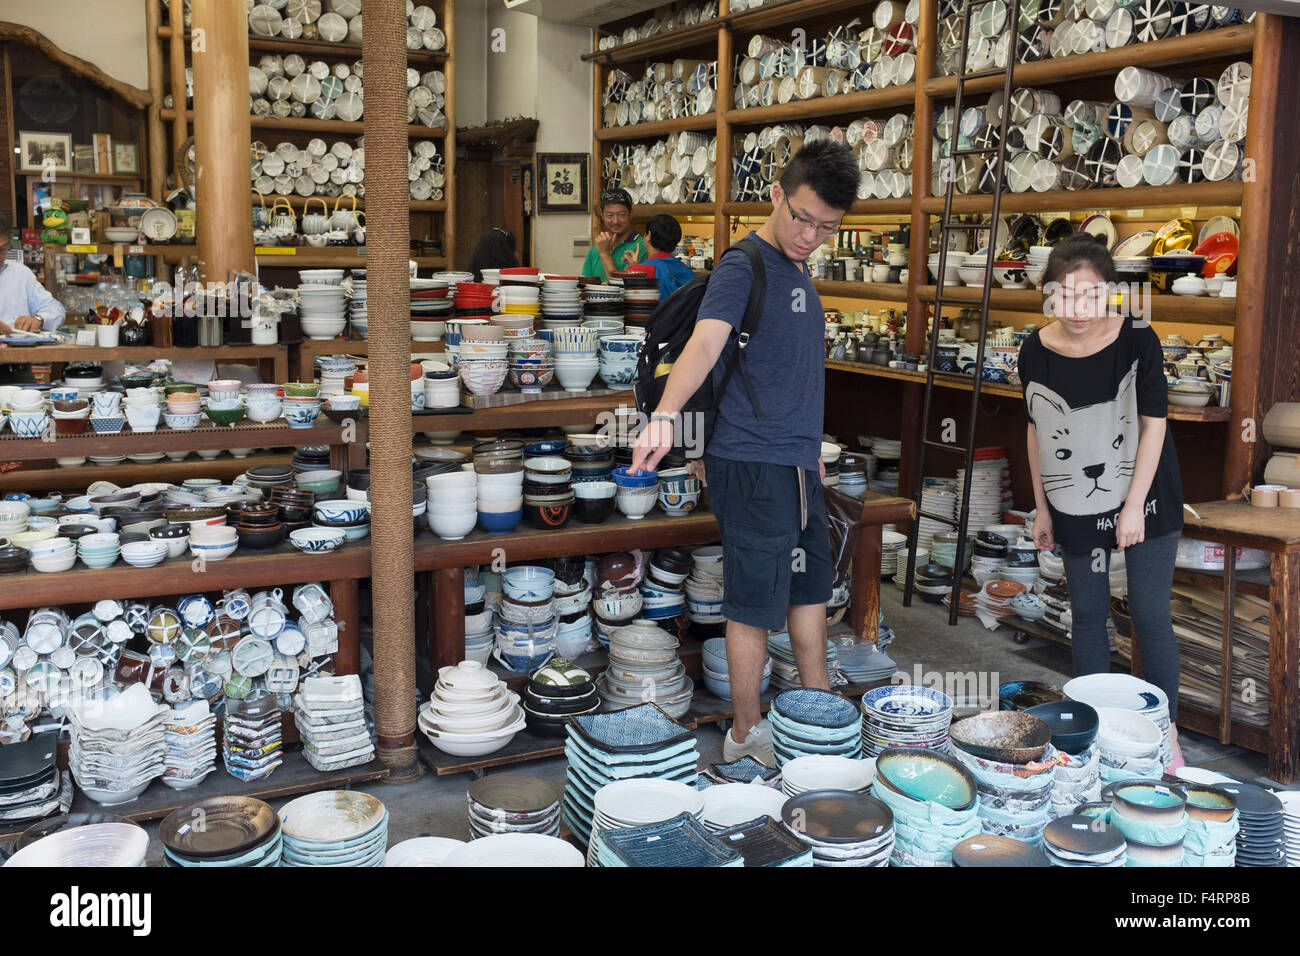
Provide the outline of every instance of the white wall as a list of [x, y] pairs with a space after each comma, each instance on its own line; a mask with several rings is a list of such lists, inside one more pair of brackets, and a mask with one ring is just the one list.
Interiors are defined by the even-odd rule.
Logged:
[[482, 52], [488, 48], [488, 12], [482, 0], [458, 0], [455, 5], [455, 37], [453, 43], [453, 53], [455, 61], [455, 119], [458, 127], [482, 127], [487, 121], [487, 60]]
[[139, 0], [0, 0], [0, 19], [30, 27], [43, 34], [64, 51], [93, 63], [112, 77], [142, 89], [148, 89], [145, 5]]
[[[481, 52], [488, 74], [487, 97], [487, 115], [492, 121], [514, 116], [535, 117], [539, 95], [538, 75], [539, 45], [539, 22], [536, 17], [497, 6], [491, 8], [488, 17], [488, 45]], [[506, 49], [500, 51], [502, 40]]]

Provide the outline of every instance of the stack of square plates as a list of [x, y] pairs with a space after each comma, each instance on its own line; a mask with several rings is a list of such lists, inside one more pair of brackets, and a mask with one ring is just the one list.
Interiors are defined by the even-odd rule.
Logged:
[[783, 868], [812, 867], [814, 863], [812, 848], [801, 841], [783, 825], [769, 816], [757, 818], [713, 834], [718, 841], [740, 853], [746, 867], [778, 867]]
[[233, 776], [246, 781], [258, 780], [267, 776], [282, 763], [282, 738], [281, 713], [274, 695], [264, 692], [237, 702], [228, 699], [226, 715], [223, 722], [223, 760], [226, 770]]
[[658, 779], [623, 779], [604, 785], [593, 798], [594, 812], [588, 846], [587, 865], [597, 866], [599, 833], [609, 830], [637, 827], [666, 821], [684, 813], [698, 819], [703, 807], [702, 794], [686, 783], [674, 780]]
[[[563, 816], [571, 831], [585, 842], [589, 841], [597, 810], [596, 793], [615, 781], [625, 785], [634, 779], [645, 783], [647, 778], [674, 785], [665, 792], [680, 794], [683, 789], [690, 793], [694, 812], [698, 812], [700, 797], [686, 784], [695, 784], [698, 753], [695, 739], [689, 730], [670, 718], [654, 704], [648, 703], [622, 711], [570, 717], [565, 751], [568, 761], [568, 785], [565, 791]], [[648, 818], [621, 820], [623, 826], [660, 821], [683, 810], [671, 802], [663, 808], [672, 813], [657, 813]], [[646, 792], [662, 793], [664, 789], [651, 787]]]
[[796, 838], [811, 848], [814, 866], [843, 867], [884, 867], [889, 865], [895, 837], [894, 816], [890, 808], [876, 798], [864, 794], [833, 790], [816, 790], [797, 795], [788, 800], [783, 811], [783, 822]]
[[717, 782], [747, 783], [758, 782], [767, 786], [780, 786], [781, 771], [767, 766], [748, 755], [732, 762], [712, 765], [710, 776]]
[[197, 698], [186, 702], [173, 709], [164, 720], [164, 739], [166, 747], [165, 768], [162, 778], [163, 783], [175, 790], [188, 789], [202, 782], [205, 777], [215, 769], [216, 748], [215, 733], [215, 718], [206, 699]]
[[72, 726], [72, 739], [69, 754], [69, 764], [78, 786], [91, 799], [102, 805], [111, 806], [135, 800], [148, 786], [149, 782], [164, 772], [166, 747], [164, 742], [163, 721], [170, 711], [168, 706], [155, 703], [143, 684], [135, 683], [123, 692], [109, 699], [94, 697], [81, 701], [68, 711]]
[[862, 756], [872, 758], [888, 747], [916, 747], [946, 751], [954, 701], [949, 696], [933, 688], [899, 685], [879, 688], [864, 695], [861, 702], [862, 720]]
[[[34, 735], [26, 741], [0, 747], [0, 823], [17, 824], [35, 821], [56, 812], [68, 812], [72, 794], [71, 779], [60, 773], [56, 766], [57, 746], [57, 731]], [[66, 805], [60, 800], [66, 790]]]
[[879, 644], [865, 642], [849, 645], [840, 645], [837, 652], [837, 658], [840, 669], [853, 684], [871, 684], [889, 680], [898, 670], [896, 663], [880, 649]]
[[774, 699], [769, 715], [774, 753], [779, 767], [801, 756], [812, 754], [831, 754], [857, 758], [861, 747], [861, 724], [855, 707], [849, 700], [827, 691], [809, 688], [798, 688], [783, 692]]
[[589, 853], [588, 865], [610, 867], [743, 867], [745, 863], [741, 854], [712, 835], [688, 812], [682, 812], [669, 820], [632, 827], [603, 830], [593, 836], [594, 860]]
[[[772, 684], [779, 688], [788, 689], [801, 687], [795, 657], [788, 632], [769, 634], [766, 647], [772, 663]], [[827, 661], [829, 669], [834, 670], [838, 665], [838, 650], [835, 644], [828, 640], [827, 647]]]
[[304, 745], [303, 754], [312, 767], [321, 772], [356, 766], [370, 762], [374, 756], [374, 748], [366, 723], [360, 676], [355, 675], [306, 678], [294, 698], [294, 720]]
[[291, 801], [282, 808], [279, 814], [283, 835], [283, 851], [282, 866], [327, 866], [372, 867], [383, 866], [387, 847], [389, 814], [381, 801], [371, 795], [354, 791], [326, 791], [306, 795]]

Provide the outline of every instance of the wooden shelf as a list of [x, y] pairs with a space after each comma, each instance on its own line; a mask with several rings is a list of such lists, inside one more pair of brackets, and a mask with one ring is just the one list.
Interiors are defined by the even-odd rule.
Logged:
[[877, 283], [822, 280], [813, 279], [813, 285], [821, 295], [895, 302], [907, 302], [907, 285], [900, 283]]
[[[854, 202], [846, 216], [910, 216], [912, 200], [908, 196], [901, 199], [874, 200], [859, 200]], [[772, 213], [772, 202], [740, 202], [730, 201], [723, 204], [723, 213], [727, 215], [747, 217], [766, 217]], [[851, 228], [847, 223], [841, 228]]]
[[626, 64], [668, 54], [675, 58], [693, 47], [700, 47], [716, 40], [717, 32], [725, 22], [723, 18], [716, 17], [688, 27], [684, 27], [631, 43], [621, 44], [610, 49], [584, 54], [581, 59], [589, 62], [595, 60], [608, 64]]
[[[925, 372], [833, 360], [827, 360], [825, 366], [828, 371], [856, 374], [921, 385], [925, 383], [926, 376]], [[1174, 421], [1207, 422], [1229, 421], [1231, 409], [1223, 407], [1186, 408], [1170, 404], [1167, 411], [1167, 418]], [[936, 386], [966, 391], [973, 391], [973, 378], [964, 374], [936, 373], [935, 380]], [[1022, 399], [1022, 389], [1018, 386], [985, 382], [981, 386], [981, 394], [1003, 398]]]
[[858, 114], [879, 110], [914, 106], [916, 92], [915, 83], [876, 89], [792, 101], [788, 103], [728, 110], [725, 115], [726, 121], [733, 126], [767, 125], [776, 122], [851, 113]]
[[176, 257], [188, 256], [195, 257], [200, 254], [198, 246], [194, 244], [186, 245], [177, 245], [138, 243], [99, 243], [87, 245], [65, 244], [64, 245], [47, 243], [44, 250], [52, 254], [60, 254], [74, 249], [78, 255], [87, 254], [95, 254], [114, 255], [118, 249], [125, 255], [138, 255]]
[[[306, 117], [299, 118], [289, 117], [281, 119], [250, 114], [250, 127], [254, 129], [269, 129], [287, 132], [299, 132], [343, 136], [364, 134], [364, 121], [323, 120]], [[448, 136], [447, 128], [431, 128], [411, 123], [408, 127], [408, 136], [415, 138], [439, 139]], [[177, 118], [175, 109], [163, 109], [159, 111], [162, 121], [171, 122]], [[186, 110], [185, 115], [186, 122], [192, 124], [194, 120], [193, 111]]]
[[[83, 173], [58, 172], [58, 182], [65, 183], [81, 181], [86, 182], [98, 182], [108, 184], [118, 184], [141, 183], [145, 177], [145, 173], [135, 174]], [[42, 170], [33, 171], [15, 170], [13, 174], [17, 177], [39, 177], [43, 175]]]
[[[1229, 326], [1234, 322], [1237, 299], [1153, 294], [1149, 299], [1152, 312], [1151, 319], [1155, 321], [1182, 322]], [[1040, 291], [1033, 289], [1019, 290], [997, 288], [990, 290], [990, 309], [1020, 312], [1042, 315], [1044, 297]], [[981, 299], [982, 288], [963, 286], [945, 286], [945, 298], [978, 305]], [[917, 296], [922, 302], [934, 303], [937, 288], [933, 285], [924, 285], [917, 288]]]
[[[740, 34], [754, 33], [770, 27], [788, 24], [797, 24], [814, 17], [825, 16], [846, 11], [860, 11], [862, 6], [860, 0], [784, 0], [784, 2], [768, 3], [761, 7], [728, 15], [726, 19], [730, 25], [733, 33]], [[864, 24], [861, 29], [865, 29], [869, 24]]]
[[[249, 33], [248, 46], [250, 50], [264, 51], [282, 54], [298, 53], [306, 58], [315, 57], [334, 57], [358, 60], [362, 59], [362, 46], [358, 44], [277, 37], [265, 37]], [[431, 64], [447, 59], [450, 55], [450, 46], [441, 51], [407, 50], [407, 60], [410, 65], [424, 61]], [[173, 34], [171, 26], [163, 25], [158, 28], [157, 35], [159, 39], [170, 40]]]
[[369, 541], [350, 542], [330, 554], [303, 554], [286, 542], [264, 552], [239, 550], [226, 559], [205, 562], [202, 570], [195, 570], [190, 554], [168, 559], [153, 568], [135, 568], [120, 560], [108, 569], [90, 569], [79, 563], [71, 570], [55, 573], [45, 573], [32, 570], [0, 575], [0, 610], [81, 602], [89, 595], [140, 598], [248, 586], [254, 582], [281, 585], [370, 577], [370, 551]]
[[595, 137], [598, 141], [608, 141], [631, 140], [662, 137], [674, 132], [689, 130], [713, 130], [716, 126], [716, 113], [708, 113], [703, 115], [681, 117], [665, 120], [659, 120], [623, 126], [607, 127], [596, 130]]
[[[365, 246], [319, 247], [298, 246], [294, 247], [258, 247], [276, 249], [276, 252], [258, 252], [256, 257], [259, 266], [290, 268], [345, 267], [352, 266], [364, 268], [366, 261]], [[445, 268], [448, 264], [445, 256], [411, 256], [418, 266], [424, 268]]]
[[[1239, 206], [1242, 202], [1243, 182], [1236, 181], [1219, 183], [1208, 182], [1154, 187], [1121, 188], [1117, 187], [1032, 193], [1004, 193], [1000, 207], [1002, 212], [1027, 212], [1106, 209], [1111, 208], [1133, 209], [1159, 207], [1182, 208], [1192, 206]], [[992, 195], [954, 195], [952, 209], [954, 213], [992, 213]], [[941, 216], [944, 208], [944, 197], [923, 197], [919, 203], [923, 212]]]
[[[285, 199], [292, 208], [300, 209], [310, 200], [320, 199], [326, 202], [332, 213], [335, 197], [303, 197], [296, 194], [291, 195], [269, 194], [265, 196], [268, 209], [275, 200]], [[446, 212], [448, 204], [445, 200], [409, 200], [409, 207], [412, 212]], [[357, 197], [356, 207], [357, 211], [364, 211], [365, 203], [363, 198]], [[257, 194], [250, 194], [250, 201], [254, 203], [258, 202]], [[340, 209], [351, 209], [351, 204], [340, 206]]]
[[[342, 426], [326, 422], [310, 428], [292, 428], [283, 424], [260, 424], [248, 422], [233, 426], [218, 426], [205, 419], [197, 428], [186, 431], [177, 431], [161, 426], [154, 432], [133, 432], [126, 428], [117, 435], [88, 434], [72, 436], [60, 436], [54, 442], [17, 437], [10, 431], [0, 436], [0, 460], [46, 460], [58, 457], [119, 455], [153, 452], [164, 448], [174, 451], [237, 447], [266, 448], [345, 444]], [[365, 421], [355, 424], [355, 431], [349, 433], [353, 441], [363, 444], [366, 440]]]
[[632, 211], [631, 220], [636, 221], [647, 220], [655, 215], [664, 214], [674, 216], [683, 216], [714, 217], [715, 207], [713, 203], [683, 203], [675, 204], [659, 203], [657, 204], [636, 204]]
[[8, 348], [3, 353], [6, 361], [25, 363], [54, 363], [119, 361], [124, 362], [146, 363], [158, 359], [188, 359], [222, 361], [246, 359], [281, 359], [287, 361], [287, 346], [282, 344], [270, 345], [253, 345], [249, 344], [191, 348], [148, 346], [122, 346], [111, 348], [102, 348], [94, 346], [56, 345]]
[[633, 408], [635, 401], [631, 389], [581, 398], [555, 399], [540, 398], [519, 403], [478, 409], [469, 414], [459, 413], [438, 415], [434, 414], [412, 415], [412, 432], [447, 431], [458, 428], [462, 431], [495, 431], [506, 429], [540, 428], [549, 426], [589, 424], [597, 420], [599, 415], [625, 405]]
[[[299, 381], [311, 380], [314, 376], [314, 359], [318, 356], [325, 355], [344, 354], [358, 356], [368, 356], [368, 341], [364, 339], [337, 338], [332, 340], [316, 340], [306, 339], [297, 347]], [[412, 341], [411, 356], [445, 353], [445, 342], [440, 340], [426, 342]]]
[[22, 468], [0, 473], [0, 492], [31, 492], [85, 487], [94, 481], [103, 480], [124, 486], [144, 480], [168, 482], [178, 484], [189, 478], [218, 477], [227, 481], [257, 465], [290, 465], [291, 455], [279, 453], [255, 453], [243, 459], [224, 456], [211, 460], [193, 458], [180, 461], [165, 460], [148, 463], [125, 462], [114, 466], [84, 465], [76, 467]]
[[[1101, 51], [1015, 65], [1014, 77], [1017, 85], [1060, 84], [1075, 80], [1114, 75], [1130, 64], [1152, 70], [1179, 64], [1199, 66], [1204, 60], [1238, 56], [1251, 57], [1255, 32], [1253, 24], [1209, 30], [1191, 35], [1135, 44]], [[923, 84], [925, 94], [938, 99], [955, 97], [957, 77], [934, 77]], [[1000, 76], [970, 80], [965, 85], [965, 94], [989, 92], [1002, 88], [1002, 80]]]

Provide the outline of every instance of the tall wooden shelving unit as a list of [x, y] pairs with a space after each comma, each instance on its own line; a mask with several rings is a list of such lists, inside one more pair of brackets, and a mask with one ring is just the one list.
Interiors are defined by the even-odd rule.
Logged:
[[[155, 199], [162, 199], [163, 185], [175, 162], [175, 148], [193, 132], [193, 111], [185, 109], [185, 69], [189, 62], [189, 42], [184, 30], [174, 30], [171, 24], [183, 23], [182, 0], [148, 0], [147, 23], [150, 47], [149, 80], [156, 104], [149, 111], [151, 149], [149, 159]], [[442, 237], [442, 256], [412, 256], [423, 270], [450, 268], [454, 243], [455, 175], [454, 0], [432, 0], [440, 28], [447, 36], [443, 51], [408, 51], [408, 65], [421, 71], [440, 68], [444, 73], [446, 130], [413, 124], [407, 129], [410, 140], [435, 139], [446, 170], [443, 200], [410, 201], [412, 238]], [[364, 123], [306, 117], [280, 119], [249, 114], [251, 138], [271, 144], [285, 140], [304, 145], [311, 137], [352, 140], [362, 135]], [[263, 53], [298, 54], [309, 62], [316, 59], [350, 63], [361, 59], [361, 44], [264, 37], [249, 34], [249, 52], [254, 64]], [[298, 268], [364, 266], [365, 259], [359, 246], [315, 247], [305, 246], [257, 255], [258, 264], [265, 267]], [[298, 214], [306, 201], [303, 196], [266, 196], [268, 206], [275, 198], [286, 198]], [[171, 109], [162, 106], [164, 96], [176, 90]], [[357, 209], [364, 211], [364, 197], [357, 198]], [[381, 223], [366, 223], [368, 227], [383, 228]], [[325, 198], [332, 209], [334, 199]], [[250, 204], [255, 200], [250, 188]]]
[[[1257, 442], [1236, 440], [1274, 402], [1295, 399], [1296, 343], [1282, 332], [1281, 286], [1287, 246], [1270, 243], [1270, 219], [1281, 229], [1291, 197], [1281, 169], [1271, 162], [1277, 143], [1294, 134], [1295, 116], [1278, 106], [1283, 87], [1272, 80], [1284, 51], [1300, 52], [1300, 22], [1260, 13], [1253, 23], [1086, 54], [1016, 65], [1016, 85], [1046, 88], [1067, 95], [1111, 101], [1113, 76], [1125, 66], [1136, 65], [1177, 76], [1216, 75], [1233, 60], [1250, 60], [1254, 71], [1245, 155], [1255, 160], [1256, 181], [1004, 195], [1003, 212], [1109, 213], [1119, 220], [1151, 222], [1226, 214], [1239, 218], [1241, 234], [1237, 299], [1153, 296], [1153, 322], [1200, 326], [1226, 332], [1234, 344], [1235, 366], [1231, 408], [1169, 409], [1184, 455], [1188, 500], [1201, 500], [1240, 490], [1267, 457]], [[914, 83], [756, 108], [734, 108], [732, 57], [755, 32], [787, 37], [797, 27], [816, 37], [822, 24], [837, 24], [864, 13], [863, 4], [849, 0], [788, 0], [733, 14], [723, 0], [715, 19], [583, 56], [594, 65], [595, 191], [600, 189], [603, 153], [610, 143], [659, 139], [678, 129], [715, 130], [717, 138], [716, 197], [713, 203], [637, 206], [636, 220], [658, 213], [714, 218], [715, 251], [729, 246], [735, 218], [767, 216], [770, 204], [730, 202], [731, 137], [747, 129], [784, 121], [840, 123], [862, 115], [913, 110], [916, 134], [910, 198], [855, 202], [845, 225], [884, 221], [911, 224], [911, 257], [907, 285], [818, 281], [821, 295], [907, 305], [907, 351], [922, 352], [927, 322], [935, 292], [926, 264], [931, 232], [942, 212], [943, 197], [931, 195], [931, 139], [935, 112], [955, 98], [956, 78], [934, 75], [938, 0], [921, 0]], [[601, 95], [608, 69], [691, 55], [719, 61], [717, 107], [715, 114], [603, 129]], [[892, 421], [899, 421], [903, 450], [901, 487], [910, 487], [915, 468], [922, 375], [868, 365], [828, 362], [827, 429], [848, 438], [866, 431], [889, 432]], [[1013, 405], [1019, 390], [985, 390], [990, 396], [981, 424], [985, 444], [1004, 444], [1024, 459], [1024, 419]], [[999, 312], [1041, 315], [1041, 298], [1034, 291], [996, 290], [992, 307]], [[991, 195], [955, 197], [954, 212], [975, 213], [991, 210]], [[999, 76], [969, 83], [966, 91], [990, 92], [1002, 83]], [[645, 18], [645, 14], [606, 25], [603, 31], [616, 34]], [[863, 420], [863, 407], [880, 412]]]

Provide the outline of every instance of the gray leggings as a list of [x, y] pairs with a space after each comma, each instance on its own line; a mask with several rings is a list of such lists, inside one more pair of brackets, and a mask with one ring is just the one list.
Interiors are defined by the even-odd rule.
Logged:
[[[1128, 547], [1124, 552], [1128, 589], [1128, 605], [1135, 633], [1139, 639], [1143, 677], [1168, 694], [1171, 719], [1176, 719], [1180, 668], [1180, 657], [1171, 622], [1170, 595], [1180, 530]], [[1062, 552], [1070, 597], [1072, 626], [1072, 651], [1076, 675], [1103, 673], [1110, 671], [1110, 657], [1106, 626], [1111, 598], [1107, 571], [1093, 571], [1093, 555]], [[1106, 550], [1106, 567], [1109, 568], [1110, 552]]]

